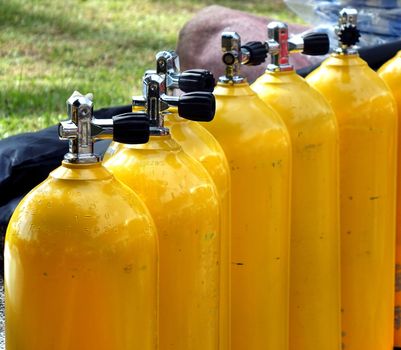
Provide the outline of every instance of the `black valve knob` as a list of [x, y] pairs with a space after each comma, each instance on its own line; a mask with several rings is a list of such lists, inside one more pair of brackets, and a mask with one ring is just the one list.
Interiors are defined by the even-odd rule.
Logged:
[[323, 55], [327, 54], [329, 52], [330, 48], [330, 44], [328, 36], [326, 33], [309, 33], [304, 36], [303, 35], [304, 47], [302, 53], [306, 55], [314, 56]]
[[204, 122], [208, 122], [213, 120], [215, 112], [215, 98], [213, 94], [208, 92], [191, 92], [182, 95], [179, 100], [178, 105], [178, 112], [180, 116], [189, 120]]
[[249, 42], [242, 46], [242, 48], [243, 48], [249, 52], [249, 57], [248, 62], [245, 63], [246, 65], [255, 66], [259, 65], [264, 62], [265, 62], [267, 55], [268, 51], [265, 44], [261, 42], [255, 41], [251, 41], [253, 42]]
[[215, 85], [215, 81], [214, 77], [212, 73], [206, 70], [202, 69], [191, 69], [193, 70], [188, 70], [181, 73], [179, 79], [179, 88], [184, 92], [193, 92], [198, 91], [213, 92]]
[[117, 142], [128, 144], [140, 144], [147, 143], [149, 139], [150, 133], [149, 129], [150, 127], [149, 123], [149, 119], [146, 113], [141, 113], [126, 113], [114, 116], [113, 117], [113, 140]]
[[359, 41], [360, 35], [361, 37], [359, 30], [354, 26], [349, 25], [344, 27], [338, 32], [339, 41], [344, 45], [348, 46], [352, 46], [356, 45]]

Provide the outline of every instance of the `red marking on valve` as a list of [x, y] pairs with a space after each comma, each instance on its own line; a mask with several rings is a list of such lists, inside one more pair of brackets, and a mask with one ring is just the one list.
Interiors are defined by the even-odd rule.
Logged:
[[280, 53], [279, 64], [282, 65], [287, 65], [289, 64], [289, 60], [288, 55], [289, 57], [288, 48], [288, 31], [286, 30], [280, 30], [279, 37], [280, 49]]

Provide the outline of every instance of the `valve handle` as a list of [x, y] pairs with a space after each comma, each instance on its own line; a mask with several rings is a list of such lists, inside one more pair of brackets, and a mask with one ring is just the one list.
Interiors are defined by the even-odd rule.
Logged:
[[304, 36], [303, 35], [304, 47], [302, 53], [306, 55], [313, 56], [324, 55], [328, 53], [330, 49], [330, 44], [328, 35], [325, 33], [309, 33]]
[[149, 119], [146, 113], [140, 112], [136, 112], [134, 113], [130, 112], [128, 113], [120, 114], [113, 117], [113, 140], [117, 142], [128, 144], [141, 144], [149, 142], [150, 130], [149, 131], [150, 126]]
[[181, 95], [178, 103], [178, 112], [180, 116], [188, 120], [204, 122], [209, 122], [213, 120], [215, 113], [215, 98], [213, 94], [208, 92], [191, 92]]
[[256, 66], [266, 61], [268, 50], [265, 44], [261, 42], [256, 41], [252, 41], [247, 43], [240, 48], [242, 48], [248, 51], [249, 55], [249, 57], [246, 63], [244, 64], [251, 66]]
[[338, 31], [338, 35], [340, 43], [347, 46], [353, 46], [357, 44], [361, 35], [357, 27], [351, 25], [347, 25]]
[[207, 70], [201, 69], [193, 69], [182, 72], [179, 77], [179, 88], [185, 93], [198, 91], [213, 92], [215, 84], [215, 80], [213, 74]]

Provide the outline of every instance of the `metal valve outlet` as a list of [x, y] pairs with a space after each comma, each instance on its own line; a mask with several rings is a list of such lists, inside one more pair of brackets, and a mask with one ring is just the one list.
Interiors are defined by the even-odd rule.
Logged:
[[177, 108], [179, 116], [186, 119], [196, 121], [209, 121], [213, 120], [215, 112], [215, 99], [213, 94], [209, 92], [200, 91], [185, 93], [180, 96], [170, 96], [165, 93], [165, 78], [163, 74], [158, 74], [147, 72], [143, 79], [143, 96], [134, 96], [132, 102], [134, 110], [143, 110], [149, 118], [151, 135], [165, 135], [170, 132], [164, 125], [164, 115], [170, 113], [169, 109], [173, 107]]
[[309, 33], [303, 36], [296, 36], [289, 38], [288, 28], [287, 24], [280, 22], [270, 22], [267, 27], [267, 32], [268, 40], [265, 42], [260, 42], [254, 41], [247, 43], [241, 47], [242, 55], [242, 59], [241, 63], [247, 65], [258, 65], [264, 62], [268, 54], [271, 58], [271, 62], [266, 69], [272, 71], [284, 71], [293, 70], [293, 66], [289, 62], [289, 55], [292, 53], [300, 53], [311, 56], [326, 55], [329, 51], [329, 39], [326, 33]]
[[148, 71], [149, 74], [153, 73], [162, 74], [165, 76], [165, 93], [168, 95], [174, 95], [174, 90], [179, 89], [185, 92], [203, 91], [208, 92], [213, 92], [215, 84], [215, 80], [212, 73], [203, 69], [193, 69], [182, 72], [180, 71], [179, 58], [175, 51], [161, 51], [156, 56], [156, 72], [152, 71]]
[[361, 36], [357, 26], [358, 13], [356, 9], [349, 8], [345, 8], [340, 11], [339, 16], [338, 24], [335, 28], [335, 32], [338, 38], [338, 48], [335, 52], [342, 54], [356, 54], [358, 49], [354, 46], [359, 42], [360, 35]]
[[65, 155], [64, 160], [73, 163], [92, 163], [100, 161], [100, 158], [94, 154], [94, 141], [100, 139], [112, 139], [115, 141], [123, 143], [136, 144], [146, 143], [149, 139], [149, 121], [145, 113], [128, 113], [115, 116], [111, 119], [95, 119], [93, 112], [93, 94], [88, 94], [84, 95], [75, 91], [67, 101], [67, 112], [69, 120], [60, 122], [58, 129], [59, 138], [62, 140], [69, 140], [69, 152]]

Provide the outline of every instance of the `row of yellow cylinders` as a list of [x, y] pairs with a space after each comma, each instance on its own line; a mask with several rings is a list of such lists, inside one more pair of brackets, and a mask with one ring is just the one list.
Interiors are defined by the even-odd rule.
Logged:
[[[328, 99], [338, 119], [324, 98], [293, 72], [265, 73], [252, 87], [280, 116], [262, 102], [247, 84], [219, 84], [215, 91], [218, 103], [215, 121], [205, 125], [220, 143], [226, 154], [231, 175], [232, 212], [231, 301], [231, 349], [290, 348], [314, 348], [339, 349], [341, 343], [347, 348], [382, 349], [392, 347], [392, 331], [393, 255], [394, 241], [391, 235], [394, 231], [395, 147], [396, 143], [395, 130], [396, 121], [393, 101], [385, 86], [357, 55], [346, 56], [338, 55], [331, 58], [307, 80]], [[217, 184], [218, 192], [226, 196], [222, 203], [228, 203], [226, 167], [217, 145], [198, 124], [172, 117], [168, 123], [174, 137], [188, 153], [203, 163]], [[106, 166], [129, 184], [130, 155], [106, 162]], [[220, 316], [221, 327], [220, 342], [227, 338], [227, 308]], [[340, 337], [340, 236], [342, 244], [341, 254], [342, 298], [342, 341]], [[223, 282], [222, 307], [227, 306], [227, 282]], [[162, 340], [175, 332], [168, 327], [160, 335]], [[227, 240], [222, 239], [224, 256], [228, 257]], [[338, 178], [338, 148], [340, 144], [340, 174]], [[378, 286], [372, 289], [359, 287], [371, 283]], [[161, 307], [161, 318], [170, 311]], [[161, 289], [168, 288], [168, 280], [161, 284]], [[206, 344], [199, 340], [199, 349], [204, 349]], [[227, 349], [227, 343], [220, 343], [220, 349]], [[214, 155], [215, 163], [204, 154]], [[365, 182], [361, 179], [358, 173], [365, 174]], [[382, 163], [379, 168], [375, 162], [377, 158]], [[120, 174], [123, 162], [127, 168]], [[338, 196], [339, 185], [341, 190], [340, 203]], [[291, 215], [291, 235], [288, 219]], [[162, 319], [162, 325], [171, 323]], [[292, 184], [288, 183], [292, 171]], [[137, 184], [130, 184], [137, 191]], [[381, 199], [383, 204], [373, 202]], [[169, 299], [166, 304], [173, 305]]]
[[[217, 109], [214, 122], [204, 125], [220, 143], [226, 155], [231, 175], [232, 216], [231, 271], [231, 349], [294, 348], [311, 349], [315, 347], [330, 349], [348, 348], [387, 349], [393, 347], [392, 332], [394, 229], [394, 214], [396, 123], [394, 103], [386, 87], [358, 56], [335, 55], [307, 79], [314, 89], [293, 72], [266, 73], [250, 88], [248, 84], [219, 84], [215, 90]], [[203, 163], [216, 182], [219, 193], [227, 194], [227, 177], [222, 175], [226, 168], [216, 144], [199, 125], [172, 116], [168, 124], [174, 137], [188, 153]], [[117, 176], [128, 182], [119, 172], [123, 163], [129, 168], [128, 157], [105, 163]], [[229, 314], [226, 308], [220, 318], [221, 326], [220, 341], [227, 339]], [[205, 154], [213, 154], [217, 162], [207, 163]], [[223, 257], [228, 255], [227, 240], [223, 238]], [[202, 148], [211, 143], [214, 151]], [[220, 349], [227, 349], [227, 343], [220, 343]], [[223, 295], [228, 296], [225, 282]], [[340, 294], [340, 274], [342, 278], [342, 289]], [[227, 305], [223, 296], [221, 306]], [[362, 288], [371, 284], [376, 288]], [[161, 339], [168, 337], [161, 331]], [[169, 281], [160, 286], [167, 288]], [[262, 103], [255, 93], [270, 107]], [[136, 191], [138, 185], [130, 184]], [[342, 244], [340, 260], [340, 237]]]
[[[229, 162], [232, 179], [232, 258], [231, 312], [232, 316], [231, 349], [287, 348], [294, 349], [324, 348], [329, 349], [389, 349], [400, 344], [393, 340], [394, 279], [397, 118], [394, 100], [387, 86], [357, 55], [335, 55], [307, 78], [309, 85], [293, 72], [267, 72], [254, 83], [252, 88], [282, 119], [261, 104], [247, 84], [219, 84], [215, 91], [218, 102], [215, 122], [205, 125], [222, 145]], [[389, 79], [399, 89], [400, 76], [392, 68]], [[290, 245], [286, 239], [288, 227], [287, 216], [291, 211]], [[291, 140], [292, 162], [288, 151], [290, 143], [282, 120], [287, 128]], [[288, 268], [289, 272], [289, 305], [286, 298]], [[287, 181], [290, 171], [292, 180], [290, 186]], [[287, 200], [291, 187], [291, 203]]]
[[[160, 294], [159, 315], [160, 319], [159, 338], [161, 349], [228, 349], [228, 343], [229, 255], [229, 240], [230, 186], [228, 165], [223, 151], [217, 141], [199, 124], [178, 117], [177, 112], [173, 110], [166, 123], [171, 131], [171, 136], [152, 136], [148, 144], [136, 145], [112, 144], [105, 156], [105, 166], [116, 176], [141, 196], [153, 216], [158, 232], [160, 251]], [[216, 184], [218, 197], [214, 195], [215, 188], [212, 183]], [[217, 216], [221, 213], [221, 223]], [[219, 329], [223, 334], [219, 336]]]
[[[142, 198], [152, 215], [158, 230], [160, 257], [159, 348], [165, 350], [222, 350], [299, 349], [310, 350], [314, 348], [339, 349], [342, 343], [345, 349], [389, 350], [393, 345], [393, 322], [395, 211], [396, 119], [394, 102], [387, 88], [358, 56], [334, 55], [307, 79], [330, 103], [293, 72], [266, 73], [251, 87], [246, 83], [232, 85], [219, 83], [215, 91], [217, 106], [215, 120], [206, 126], [210, 133], [196, 123], [181, 120], [172, 113], [168, 122], [173, 138], [168, 136], [154, 137], [145, 145], [117, 145], [104, 165]], [[114, 256], [105, 254], [101, 269], [110, 279], [108, 285], [102, 285], [103, 278], [94, 272], [86, 288], [99, 284], [99, 295], [82, 295], [81, 311], [70, 307], [69, 301], [74, 300], [80, 270], [95, 247], [85, 246], [82, 251], [69, 251], [71, 257], [80, 256], [75, 270], [65, 270], [62, 264], [46, 268], [68, 243], [63, 241], [57, 249], [50, 245], [33, 250], [15, 249], [28, 244], [31, 249], [39, 237], [50, 234], [32, 226], [34, 239], [13, 236], [11, 223], [4, 257], [33, 268], [28, 279], [13, 272], [19, 268], [15, 264], [5, 271], [6, 280], [18, 279], [33, 291], [28, 297], [8, 293], [9, 305], [31, 308], [26, 314], [42, 314], [44, 323], [60, 311], [66, 316], [64, 327], [56, 329], [50, 322], [43, 334], [32, 333], [32, 320], [24, 316], [23, 309], [7, 308], [8, 333], [7, 350], [54, 349], [47, 340], [51, 336], [60, 349], [91, 349], [95, 343], [98, 349], [132, 349], [130, 343], [143, 350], [156, 348], [155, 289], [126, 288], [122, 294], [118, 287], [129, 272], [138, 273], [138, 278], [131, 287], [156, 284], [142, 276], [155, 276], [156, 258], [148, 262], [144, 256], [141, 267], [126, 264], [123, 276], [112, 269]], [[113, 330], [102, 329], [95, 323], [70, 326], [78, 312], [98, 314], [98, 310], [121, 298], [127, 299], [126, 307], [117, 306], [107, 314], [115, 321]], [[109, 173], [97, 166], [89, 166], [85, 174], [87, 180], [96, 179], [105, 183], [102, 195], [112, 199]], [[74, 165], [69, 165], [54, 172], [48, 185], [57, 197], [57, 186], [75, 178]], [[70, 188], [71, 201], [97, 203], [89, 190]], [[146, 229], [138, 241], [136, 255], [155, 248]], [[43, 213], [19, 206], [15, 215], [45, 216], [47, 203], [43, 203]], [[126, 328], [117, 320], [131, 322], [133, 308], [137, 314], [132, 324], [136, 331], [130, 334], [117, 331]], [[35, 295], [35, 283], [44, 278], [49, 295]], [[130, 243], [129, 227], [125, 227], [115, 251]], [[47, 310], [39, 310], [31, 301], [45, 298], [49, 304]], [[105, 213], [119, 207], [119, 215], [124, 215], [124, 203], [111, 203]], [[147, 227], [146, 217], [138, 215], [134, 225]], [[107, 225], [108, 217], [101, 223], [94, 223], [89, 216], [84, 223], [89, 226]], [[56, 234], [60, 231], [56, 216], [49, 219]], [[61, 310], [53, 293], [65, 300]], [[183, 240], [182, 227], [193, 234]], [[130, 259], [123, 255], [119, 257], [121, 265]], [[68, 288], [62, 287], [60, 281], [68, 278]], [[70, 214], [72, 228], [79, 225]], [[386, 79], [386, 67], [380, 74]], [[219, 206], [223, 219], [219, 224]], [[143, 314], [151, 321], [143, 323]], [[71, 234], [67, 239], [80, 240]], [[341, 264], [341, 297], [340, 292], [340, 260]], [[231, 222], [231, 248], [229, 236]]]
[[[219, 84], [215, 91], [218, 103], [215, 121], [205, 126], [218, 140], [226, 153], [232, 176], [232, 221], [231, 347], [238, 350], [270, 348], [283, 349], [389, 349], [393, 347], [393, 329], [397, 120], [394, 100], [384, 82], [356, 55], [335, 54], [305, 80], [292, 72], [267, 72], [254, 83], [252, 89], [246, 84]], [[392, 71], [390, 75], [395, 84], [401, 80]], [[262, 106], [253, 89], [270, 108]], [[292, 222], [288, 226], [289, 211]]]

